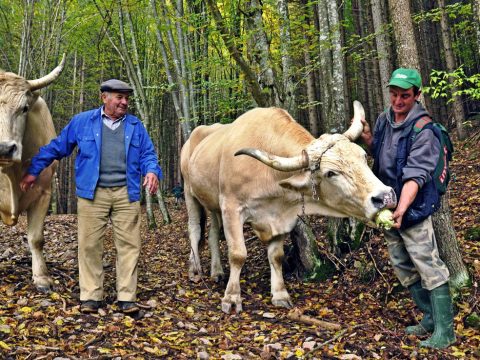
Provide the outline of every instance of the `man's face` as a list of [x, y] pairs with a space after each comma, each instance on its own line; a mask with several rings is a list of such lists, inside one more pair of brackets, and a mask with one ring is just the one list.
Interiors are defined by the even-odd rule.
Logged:
[[113, 119], [117, 119], [123, 117], [127, 113], [129, 98], [129, 94], [127, 93], [107, 92], [102, 93], [102, 98], [104, 105], [104, 111], [107, 115]]
[[390, 102], [396, 119], [403, 120], [414, 106], [420, 95], [420, 90], [415, 96], [414, 93], [413, 87], [406, 90], [395, 86], [389, 86]]

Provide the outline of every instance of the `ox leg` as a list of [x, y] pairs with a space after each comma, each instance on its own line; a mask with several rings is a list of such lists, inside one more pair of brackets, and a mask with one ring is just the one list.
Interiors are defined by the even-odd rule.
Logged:
[[199, 253], [200, 242], [201, 242], [203, 236], [203, 230], [202, 223], [205, 217], [205, 213], [200, 203], [188, 193], [185, 191], [185, 196], [188, 215], [188, 229], [191, 251], [189, 261], [189, 279], [194, 282], [198, 282], [201, 280], [202, 272], [201, 263]]
[[42, 195], [36, 202], [31, 205], [27, 211], [27, 219], [28, 225], [27, 236], [32, 258], [32, 275], [35, 286], [42, 292], [48, 292], [53, 282], [48, 272], [43, 252], [44, 242], [43, 230], [44, 228], [44, 221], [47, 213], [50, 200], [50, 195]]
[[211, 215], [211, 224], [208, 239], [209, 246], [211, 254], [211, 278], [216, 282], [218, 282], [224, 278], [224, 273], [221, 262], [221, 256], [219, 244], [219, 240], [221, 224], [221, 217], [220, 213], [212, 212]]
[[240, 283], [240, 276], [241, 270], [245, 262], [247, 254], [243, 233], [243, 224], [239, 221], [238, 216], [224, 215], [223, 218], [225, 235], [228, 247], [228, 254], [230, 269], [230, 274], [224, 296], [222, 299], [222, 311], [228, 314], [231, 310], [232, 305], [234, 305], [237, 313], [242, 312], [242, 303]]
[[285, 236], [281, 235], [273, 238], [268, 245], [268, 257], [271, 273], [271, 285], [272, 301], [273, 305], [288, 308], [292, 307], [292, 303], [289, 295], [284, 283], [282, 268], [282, 263], [284, 256], [284, 250], [283, 248]]

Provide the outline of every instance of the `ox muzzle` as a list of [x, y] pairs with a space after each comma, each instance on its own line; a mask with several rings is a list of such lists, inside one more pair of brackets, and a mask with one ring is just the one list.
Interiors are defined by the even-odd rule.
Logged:
[[0, 166], [6, 166], [10, 165], [14, 162], [16, 162], [20, 161], [21, 156], [19, 154], [20, 148], [15, 141], [7, 141], [3, 142], [0, 142]]
[[374, 206], [379, 209], [379, 210], [384, 208], [393, 209], [397, 206], [397, 197], [393, 189], [392, 188], [387, 192], [383, 192], [377, 195], [372, 197], [371, 200]]

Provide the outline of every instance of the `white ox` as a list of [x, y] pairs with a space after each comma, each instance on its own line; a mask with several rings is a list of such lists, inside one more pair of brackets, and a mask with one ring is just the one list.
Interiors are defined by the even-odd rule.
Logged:
[[43, 253], [44, 239], [43, 235], [44, 221], [50, 203], [51, 181], [55, 171], [56, 162], [42, 172], [36, 182], [34, 187], [25, 193], [20, 190], [19, 184], [29, 165], [31, 159], [38, 151], [39, 147], [49, 143], [56, 135], [50, 112], [45, 102], [36, 91], [52, 83], [59, 75], [63, 69], [65, 61], [65, 55], [61, 63], [49, 74], [41, 78], [33, 80], [27, 80], [15, 74], [8, 72], [0, 72], [0, 213], [2, 221], [7, 225], [13, 226], [17, 223], [19, 214], [23, 211], [27, 211], [28, 232], [27, 236], [32, 258], [32, 271], [34, 284], [41, 290], [45, 291], [49, 289], [52, 282], [48, 272]]
[[268, 244], [268, 259], [270, 263], [272, 303], [277, 306], [290, 307], [292, 303], [284, 283], [282, 271], [283, 248], [284, 238], [295, 226], [299, 214], [317, 214], [338, 217], [355, 217], [371, 221], [380, 209], [397, 205], [394, 191], [374, 176], [367, 163], [365, 150], [353, 142], [361, 134], [363, 127], [360, 120], [365, 114], [362, 106], [357, 100], [354, 104], [355, 114], [351, 127], [343, 134], [325, 134], [316, 139], [293, 119], [286, 111], [276, 108], [256, 108], [244, 114], [231, 124], [197, 127], [183, 147], [181, 157], [181, 168], [185, 183], [185, 196], [189, 219], [189, 235], [192, 246], [189, 275], [195, 281], [201, 274], [201, 269], [198, 246], [202, 233], [202, 215], [204, 207], [213, 215], [209, 238], [212, 256], [211, 275], [215, 280], [223, 275], [218, 245], [218, 234], [222, 222], [227, 243], [230, 275], [222, 302], [222, 310], [229, 314], [233, 304], [237, 312], [243, 310], [240, 287], [240, 274], [247, 255], [243, 232], [243, 223], [249, 223], [261, 241]]

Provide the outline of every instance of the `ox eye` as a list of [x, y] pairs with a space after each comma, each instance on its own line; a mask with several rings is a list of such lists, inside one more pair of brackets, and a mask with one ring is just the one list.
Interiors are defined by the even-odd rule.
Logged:
[[27, 104], [26, 106], [24, 106], [22, 110], [24, 114], [25, 113], [28, 112], [29, 108]]
[[336, 173], [332, 171], [328, 171], [326, 174], [326, 177], [329, 178], [333, 177], [337, 175]]

